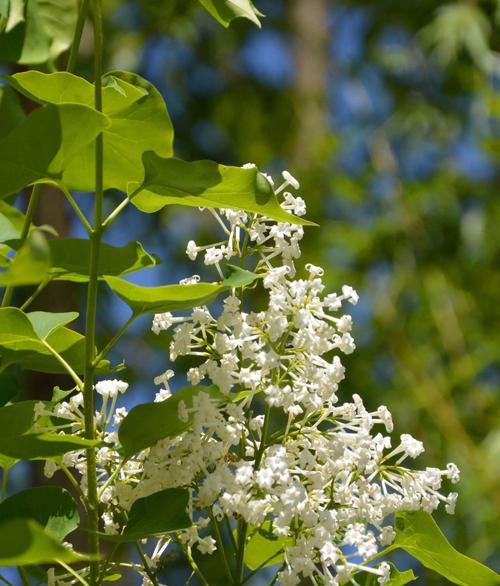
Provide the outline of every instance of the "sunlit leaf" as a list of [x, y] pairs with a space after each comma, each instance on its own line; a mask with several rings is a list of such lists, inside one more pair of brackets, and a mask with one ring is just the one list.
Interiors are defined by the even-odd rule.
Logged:
[[113, 291], [130, 307], [134, 314], [153, 313], [182, 310], [211, 303], [221, 293], [233, 287], [240, 287], [252, 283], [256, 278], [255, 274], [237, 267], [230, 267], [230, 274], [227, 279], [219, 283], [200, 283], [188, 285], [170, 285], [155, 287], [147, 287], [136, 285], [116, 277], [108, 277], [104, 279]]
[[8, 135], [0, 143], [0, 194], [7, 195], [15, 192], [32, 183], [49, 179], [56, 180], [61, 178], [64, 167], [80, 150], [93, 141], [108, 123], [105, 116], [86, 106], [65, 104], [44, 106], [35, 110]]
[[54, 59], [64, 51], [70, 47], [76, 22], [78, 6], [77, 0], [11, 0], [9, 16], [3, 34], [0, 34], [0, 53], [4, 61], [16, 62], [22, 64], [40, 64]]
[[397, 513], [395, 525], [397, 532], [395, 542], [384, 553], [400, 548], [414, 557], [426, 567], [440, 574], [450, 581], [461, 586], [498, 586], [500, 582], [500, 576], [495, 572], [481, 563], [462, 554], [452, 547], [435, 522], [431, 515], [422, 511]]
[[11, 263], [4, 271], [0, 271], [0, 286], [20, 286], [31, 285], [39, 283], [46, 277], [51, 266], [51, 258], [50, 247], [42, 233], [38, 230], [34, 230], [26, 242], [17, 252]]
[[[117, 188], [127, 193], [130, 184], [136, 185], [142, 182], [144, 175], [142, 156], [146, 150], [153, 150], [163, 156], [171, 156], [173, 152], [173, 128], [163, 99], [154, 86], [136, 74], [118, 71], [108, 73], [104, 78], [103, 101], [103, 112], [109, 117], [110, 125], [104, 132], [104, 188]], [[94, 90], [93, 85], [81, 78], [66, 72], [48, 74], [32, 71], [15, 74], [10, 79], [13, 86], [32, 99], [44, 104], [80, 104], [92, 106], [94, 102]], [[80, 191], [92, 191], [95, 185], [95, 152], [93, 144], [89, 144], [65, 169], [63, 181], [68, 188]]]
[[0, 141], [11, 132], [15, 127], [21, 123], [26, 116], [14, 92], [9, 88], [5, 86], [0, 86]]
[[0, 525], [0, 566], [22, 566], [46, 563], [54, 563], [59, 560], [68, 563], [83, 561], [85, 557], [65, 547], [44, 531], [40, 525], [31, 519], [21, 518], [6, 521]]
[[62, 487], [54, 486], [37, 486], [19, 492], [7, 498], [0, 503], [0, 525], [6, 521], [18, 518], [31, 518], [45, 528], [45, 532], [61, 542], [67, 535], [78, 527], [79, 519], [78, 507], [70, 493]]
[[[56, 373], [66, 373], [65, 369], [49, 349], [46, 343], [69, 363], [76, 373], [81, 374], [85, 367], [85, 337], [70, 329], [62, 326], [75, 318], [77, 313], [59, 313], [34, 312], [25, 314], [19, 309], [12, 307], [0, 308], [0, 356], [3, 365], [18, 364], [24, 368], [41, 372]], [[110, 364], [106, 361], [102, 361], [97, 370], [107, 371]]]
[[283, 562], [284, 557], [284, 548], [293, 545], [293, 538], [279, 538], [274, 535], [271, 530], [270, 523], [266, 522], [261, 528], [251, 528], [249, 533], [250, 537], [245, 548], [245, 556], [244, 558], [245, 564], [250, 570], [254, 570]]
[[258, 18], [264, 15], [259, 12], [250, 0], [199, 0], [200, 4], [221, 24], [226, 28], [235, 18], [245, 18], [253, 22], [259, 27], [262, 26]]
[[89, 440], [68, 434], [42, 433], [30, 433], [17, 436], [0, 436], [0, 454], [13, 458], [21, 460], [26, 460], [49, 459], [56, 458], [72, 451], [81, 450], [99, 445], [99, 441]]
[[247, 168], [219, 165], [211, 161], [186, 162], [175, 158], [162, 158], [152, 151], [144, 154], [145, 180], [131, 197], [131, 201], [139, 210], [149, 213], [155, 212], [168, 205], [176, 204], [195, 207], [228, 208], [258, 213], [279, 221], [305, 225], [312, 224], [306, 220], [293, 216], [281, 208], [271, 184], [255, 167]]

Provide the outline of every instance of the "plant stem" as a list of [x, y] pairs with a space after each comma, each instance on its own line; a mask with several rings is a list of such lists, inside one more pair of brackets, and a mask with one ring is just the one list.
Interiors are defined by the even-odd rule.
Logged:
[[183, 549], [193, 570], [203, 586], [210, 586], [197, 564], [192, 556], [191, 550], [192, 549], [188, 546], [182, 548]]
[[92, 229], [87, 219], [80, 208], [70, 192], [62, 185], [59, 185], [59, 189], [63, 192], [68, 201], [71, 205], [81, 221], [88, 235], [90, 236]]
[[69, 574], [73, 576], [84, 586], [89, 586], [88, 582], [67, 564], [60, 560], [56, 560], [56, 562], [69, 572]]
[[45, 278], [38, 286], [28, 299], [20, 306], [20, 308], [23, 312], [27, 308], [44, 289], [49, 284], [50, 280], [49, 278]]
[[7, 485], [9, 468], [5, 467], [7, 468], [3, 468], [2, 473], [1, 495], [1, 500], [3, 500], [6, 498], [7, 494]]
[[[21, 248], [25, 243], [27, 239], [35, 210], [39, 201], [41, 190], [41, 184], [36, 184], [33, 188], [31, 193], [27, 209], [25, 215], [24, 223], [22, 229], [19, 240], [20, 240], [19, 248]], [[1, 306], [5, 307], [10, 305], [15, 287], [13, 286], [7, 286], [3, 297]]]
[[0, 576], [0, 581], [4, 583], [8, 586], [15, 586], [12, 583], [1, 575]]
[[214, 527], [214, 531], [219, 552], [219, 555], [223, 564], [225, 572], [227, 576], [229, 581], [228, 583], [232, 582], [233, 578], [230, 566], [229, 565], [220, 529], [219, 524], [213, 513], [210, 507], [208, 511], [211, 520]]
[[138, 553], [145, 571], [148, 577], [154, 586], [159, 586], [158, 582], [155, 575], [152, 571], [142, 550], [138, 542], [134, 542], [135, 547]]
[[23, 586], [31, 586], [29, 579], [23, 567], [18, 567], [18, 572], [22, 582]]
[[41, 342], [49, 351], [63, 367], [66, 371], [73, 379], [73, 380], [80, 390], [84, 389], [84, 383], [64, 358], [49, 344], [44, 339], [40, 339]]
[[88, 12], [89, 4], [89, 0], [81, 0], [81, 2], [78, 13], [78, 17], [76, 25], [73, 39], [66, 69], [69, 72], [74, 72], [76, 66], [79, 50], [82, 35], [85, 22]]
[[102, 224], [103, 225], [103, 229], [107, 229], [114, 221], [123, 210], [130, 202], [130, 198], [126, 198], [121, 202], [116, 207], [105, 219]]
[[133, 314], [125, 323], [120, 329], [98, 354], [94, 361], [94, 365], [97, 365], [108, 353], [115, 345], [123, 335], [131, 324], [134, 322], [138, 315]]
[[[102, 233], [103, 181], [103, 136], [101, 132], [96, 139], [95, 158], [95, 182], [94, 225], [90, 237], [90, 243], [91, 249], [90, 256], [89, 279], [87, 293], [86, 322], [85, 332], [86, 338], [84, 386], [84, 406], [85, 438], [95, 440], [94, 409], [94, 395], [93, 382], [95, 371], [94, 361], [95, 357], [95, 331], [97, 312], [98, 284], [98, 272], [100, 248]], [[92, 556], [98, 557], [100, 548], [98, 532], [99, 525], [96, 462], [96, 452], [94, 448], [86, 450], [87, 470], [87, 491], [89, 542], [89, 551]], [[102, 54], [103, 38], [102, 7], [101, 0], [93, 0], [94, 32], [95, 51], [94, 66], [95, 108], [98, 112], [102, 112]], [[99, 565], [97, 561], [91, 561], [89, 581], [92, 586], [97, 585], [99, 570]]]

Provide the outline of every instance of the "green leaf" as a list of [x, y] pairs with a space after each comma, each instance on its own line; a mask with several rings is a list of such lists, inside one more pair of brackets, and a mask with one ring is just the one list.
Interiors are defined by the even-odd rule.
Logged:
[[255, 23], [260, 29], [261, 25], [259, 17], [265, 16], [258, 11], [250, 0], [199, 0], [200, 4], [221, 24], [226, 28], [235, 18], [245, 18]]
[[[389, 563], [391, 569], [389, 581], [385, 583], [385, 586], [404, 586], [409, 583], [414, 581], [417, 579], [412, 570], [408, 570], [400, 573], [397, 568], [391, 563]], [[355, 574], [356, 581], [362, 586], [380, 586], [377, 575], [364, 572]]]
[[0, 199], [0, 243], [8, 243], [10, 245], [19, 238], [24, 222], [24, 215], [18, 209], [4, 201]]
[[16, 436], [0, 437], [0, 454], [16, 459], [23, 460], [52, 459], [63, 455], [68, 452], [94, 447], [101, 443], [96, 440], [90, 440], [67, 434], [41, 433], [35, 433]]
[[0, 86], [0, 140], [6, 136], [18, 125], [23, 121], [26, 116], [14, 92], [9, 88], [5, 86]]
[[[24, 313], [17, 308], [12, 307], [0, 308], [0, 357], [4, 367], [13, 364], [18, 364], [27, 369], [41, 372], [54, 373], [67, 373], [64, 368], [48, 349], [47, 344], [64, 358], [78, 374], [84, 373], [85, 363], [85, 337], [78, 333], [62, 326], [75, 318], [78, 314], [74, 313], [53, 314], [42, 312]], [[97, 368], [102, 372], [109, 369], [109, 362], [103, 360]], [[48, 332], [45, 338], [36, 333]]]
[[40, 525], [31, 519], [20, 518], [6, 521], [0, 525], [0, 566], [21, 566], [50, 563], [54, 563], [60, 560], [66, 563], [71, 563], [85, 560], [86, 558], [65, 547], [44, 531]]
[[163, 158], [150, 151], [144, 154], [143, 159], [145, 174], [144, 182], [131, 196], [131, 203], [143, 212], [153, 213], [168, 205], [177, 204], [196, 207], [221, 208], [229, 208], [262, 214], [278, 221], [304, 225], [312, 225], [309, 221], [293, 216], [281, 208], [271, 184], [255, 167], [248, 168], [224, 166], [207, 160], [188, 162], [173, 158]]
[[[49, 272], [51, 279], [78, 282], [88, 282], [90, 259], [90, 243], [89, 239], [59, 238], [49, 241], [52, 260], [52, 266]], [[140, 242], [131, 242], [124, 247], [116, 247], [105, 243], [101, 244], [98, 273], [100, 277], [105, 275], [116, 276], [126, 274], [159, 264], [158, 259], [154, 256], [146, 252]]]
[[45, 532], [60, 542], [71, 532], [77, 528], [80, 520], [77, 505], [69, 492], [62, 487], [54, 486], [37, 486], [17, 493], [7, 498], [0, 503], [0, 525], [6, 521], [18, 518], [31, 518], [45, 528]]
[[127, 524], [124, 531], [121, 535], [102, 535], [105, 539], [117, 542], [129, 542], [165, 534], [192, 526], [192, 522], [186, 512], [189, 500], [189, 493], [187, 489], [171, 488], [160, 491], [139, 499], [134, 502], [130, 510]]
[[[135, 187], [143, 182], [144, 175], [142, 156], [146, 150], [153, 150], [163, 156], [171, 156], [173, 152], [173, 128], [163, 99], [154, 86], [136, 74], [125, 72], [115, 71], [105, 75], [103, 93], [103, 113], [109, 117], [110, 125], [104, 132], [104, 189], [115, 188], [127, 193], [131, 184]], [[46, 74], [34, 71], [30, 71], [17, 74], [8, 79], [14, 87], [32, 99], [44, 104], [71, 104], [94, 105], [94, 90], [93, 85], [81, 78], [66, 72]], [[80, 191], [92, 191], [95, 184], [95, 144], [89, 144], [66, 168], [62, 182], [69, 188]]]
[[51, 257], [49, 245], [42, 233], [38, 230], [34, 230], [26, 242], [19, 250], [13, 259], [5, 270], [0, 272], [0, 286], [20, 286], [33, 285], [39, 283], [46, 277], [51, 264]]
[[0, 194], [7, 195], [15, 192], [35, 182], [60, 179], [65, 165], [85, 147], [94, 141], [96, 137], [108, 124], [108, 120], [105, 116], [86, 106], [65, 104], [61, 105], [49, 105], [36, 109], [7, 136], [0, 143]]
[[[0, 407], [2, 407], [10, 401], [18, 394], [20, 389], [18, 377], [13, 374], [9, 372], [2, 372], [0, 375]], [[0, 426], [1, 429], [1, 423]]]
[[500, 577], [496, 572], [476, 561], [458, 552], [447, 540], [430, 514], [422, 511], [397, 513], [395, 524], [397, 534], [395, 541], [384, 553], [400, 548], [414, 557], [429, 569], [433, 570], [452, 582], [461, 586], [498, 586], [500, 582]]
[[245, 549], [245, 556], [244, 558], [245, 564], [251, 571], [283, 562], [284, 557], [284, 549], [293, 545], [293, 538], [278, 538], [272, 533], [270, 522], [266, 521], [261, 528], [252, 528], [249, 534], [250, 536]]
[[188, 421], [181, 421], [178, 416], [178, 405], [183, 400], [188, 409], [192, 408], [194, 398], [203, 392], [209, 394], [211, 398], [219, 402], [227, 401], [227, 397], [222, 394], [215, 385], [203, 386], [186, 387], [176, 392], [167, 400], [153, 403], [146, 403], [135, 406], [125, 418], [119, 428], [119, 437], [125, 456], [128, 457], [151, 446], [160, 440], [169, 437], [175, 437], [188, 429], [192, 425], [193, 414], [189, 414]]
[[131, 309], [136, 316], [145, 313], [151, 313], [183, 310], [211, 303], [221, 293], [233, 287], [240, 287], [252, 283], [257, 277], [254, 273], [235, 267], [231, 267], [230, 274], [227, 279], [219, 283], [200, 283], [188, 285], [170, 285], [155, 287], [147, 287], [136, 285], [116, 277], [105, 277], [104, 279], [110, 287]]
[[21, 435], [30, 430], [33, 425], [35, 418], [35, 405], [39, 402], [34, 400], [16, 402], [6, 406], [0, 407], [0, 437], [8, 437]]
[[[5, 271], [0, 271], [0, 286], [11, 285], [16, 286], [37, 284], [45, 280], [54, 280], [78, 282], [87, 282], [89, 277], [90, 255], [90, 243], [89, 239], [59, 238], [46, 242], [39, 231], [35, 229], [25, 245], [21, 248]], [[123, 247], [116, 247], [105, 243], [101, 244], [99, 264], [99, 276], [108, 275], [124, 275], [148, 267], [155, 266], [158, 262], [156, 258], [145, 251], [140, 242], [132, 242]], [[2, 219], [0, 215], [0, 229]]]
[[76, 0], [11, 0], [10, 12], [4, 31], [0, 36], [0, 52], [3, 60], [25, 64], [40, 64], [54, 59], [70, 47], [76, 22], [78, 5]]

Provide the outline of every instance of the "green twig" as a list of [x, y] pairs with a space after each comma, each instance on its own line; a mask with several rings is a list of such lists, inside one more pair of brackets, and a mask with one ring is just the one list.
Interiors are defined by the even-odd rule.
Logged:
[[81, 0], [79, 10], [69, 57], [66, 69], [69, 72], [74, 72], [76, 65], [81, 41], [83, 30], [89, 7], [89, 0]]
[[28, 299], [20, 306], [20, 309], [24, 311], [46, 287], [49, 283], [50, 282], [50, 278], [45, 278], [38, 286]]
[[227, 558], [223, 540], [218, 521], [215, 517], [211, 508], [208, 511], [208, 512], [214, 528], [214, 531], [220, 558], [224, 567], [224, 570], [229, 581], [228, 584], [230, 584], [233, 580], [231, 569]]
[[103, 229], [107, 229], [114, 221], [123, 210], [130, 202], [130, 198], [126, 198], [105, 218], [102, 224]]
[[142, 563], [145, 571], [148, 577], [151, 581], [154, 586], [159, 586], [158, 582], [155, 575], [151, 569], [148, 563], [143, 551], [138, 542], [134, 542], [135, 547], [138, 553]]
[[109, 353], [109, 351], [113, 348], [123, 335], [131, 324], [133, 323], [138, 316], [133, 314], [125, 323], [120, 329], [98, 354], [94, 360], [94, 367]]
[[73, 208], [75, 212], [78, 216], [84, 227], [88, 235], [90, 236], [92, 232], [92, 228], [90, 224], [81, 209], [72, 195], [63, 185], [58, 185], [59, 188], [63, 193]]
[[65, 359], [45, 340], [41, 338], [41, 342], [54, 357], [63, 367], [66, 371], [73, 379], [75, 383], [81, 391], [84, 387], [84, 383], [73, 369]]
[[65, 569], [80, 582], [84, 586], [89, 586], [88, 582], [79, 574], [68, 565], [62, 561], [61, 560], [57, 560], [55, 561]]
[[[94, 363], [95, 355], [95, 332], [97, 313], [98, 285], [98, 273], [100, 249], [102, 234], [102, 214], [104, 190], [103, 185], [103, 136], [101, 132], [96, 138], [95, 159], [95, 181], [94, 224], [90, 237], [90, 262], [87, 295], [85, 338], [85, 366], [83, 395], [84, 399], [84, 410], [85, 438], [95, 440], [94, 407], [94, 395], [93, 382], [95, 371]], [[86, 449], [87, 477], [87, 492], [89, 539], [89, 552], [93, 557], [98, 558], [100, 549], [98, 530], [99, 524], [96, 460], [96, 453], [94, 448]], [[95, 110], [102, 113], [103, 29], [102, 0], [93, 0], [94, 32], [94, 91]], [[96, 586], [99, 573], [99, 565], [97, 561], [91, 561], [89, 581], [92, 586]]]

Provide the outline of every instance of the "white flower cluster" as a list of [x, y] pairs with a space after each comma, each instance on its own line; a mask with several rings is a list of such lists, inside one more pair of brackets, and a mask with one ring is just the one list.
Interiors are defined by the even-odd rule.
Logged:
[[[264, 311], [244, 312], [241, 291], [229, 292], [217, 316], [206, 307], [195, 308], [188, 316], [154, 315], [152, 330], [157, 334], [172, 328], [170, 359], [191, 355], [199, 362], [186, 373], [191, 385], [208, 382], [217, 386], [227, 399], [222, 405], [201, 391], [189, 406], [180, 401], [178, 418], [193, 421], [188, 432], [161, 441], [123, 464], [117, 451], [116, 427], [126, 414], [122, 408], [114, 411], [116, 396], [127, 387], [118, 381], [97, 382], [96, 391], [103, 396], [103, 407], [95, 416], [108, 447], [98, 449], [100, 496], [103, 507], [104, 531], [117, 532], [120, 528], [118, 511], [127, 511], [135, 500], [166, 488], [183, 487], [191, 489], [190, 512], [194, 526], [176, 536], [179, 543], [209, 555], [218, 548], [212, 523], [236, 518], [249, 535], [251, 528], [267, 527], [284, 545], [284, 559], [278, 578], [281, 586], [295, 586], [306, 577], [313, 584], [339, 586], [362, 570], [376, 575], [380, 585], [389, 581], [390, 566], [384, 562], [376, 566], [368, 562], [381, 548], [390, 544], [395, 534], [389, 519], [397, 511], [422, 509], [431, 512], [441, 503], [452, 514], [457, 494], [441, 495], [443, 477], [457, 483], [460, 474], [453, 463], [445, 469], [412, 470], [405, 462], [422, 454], [423, 444], [405, 433], [392, 448], [393, 419], [384, 405], [370, 413], [356, 394], [351, 401], [339, 405], [339, 384], [346, 374], [339, 355], [354, 352], [351, 315], [341, 313], [344, 303], [357, 304], [358, 295], [350, 286], [342, 286], [342, 294], [324, 293], [323, 269], [307, 264], [305, 278], [298, 278], [294, 262], [299, 256], [303, 227], [240, 211], [211, 209], [226, 238], [208, 247], [189, 241], [186, 254], [193, 260], [203, 251], [205, 265], [214, 265], [222, 277], [222, 261], [236, 258], [257, 274], [267, 300]], [[299, 188], [293, 176], [284, 172], [284, 182], [275, 192], [283, 194], [282, 208], [298, 216], [305, 214], [304, 200], [284, 191], [287, 187]], [[75, 433], [82, 429], [81, 395], [57, 406], [57, 415], [69, 420]], [[154, 380], [163, 387], [154, 400], [167, 400], [171, 394], [168, 382], [174, 372], [168, 371]], [[148, 563], [156, 568], [169, 542], [162, 537]], [[84, 456], [72, 454], [64, 463], [79, 469], [85, 485]]]

